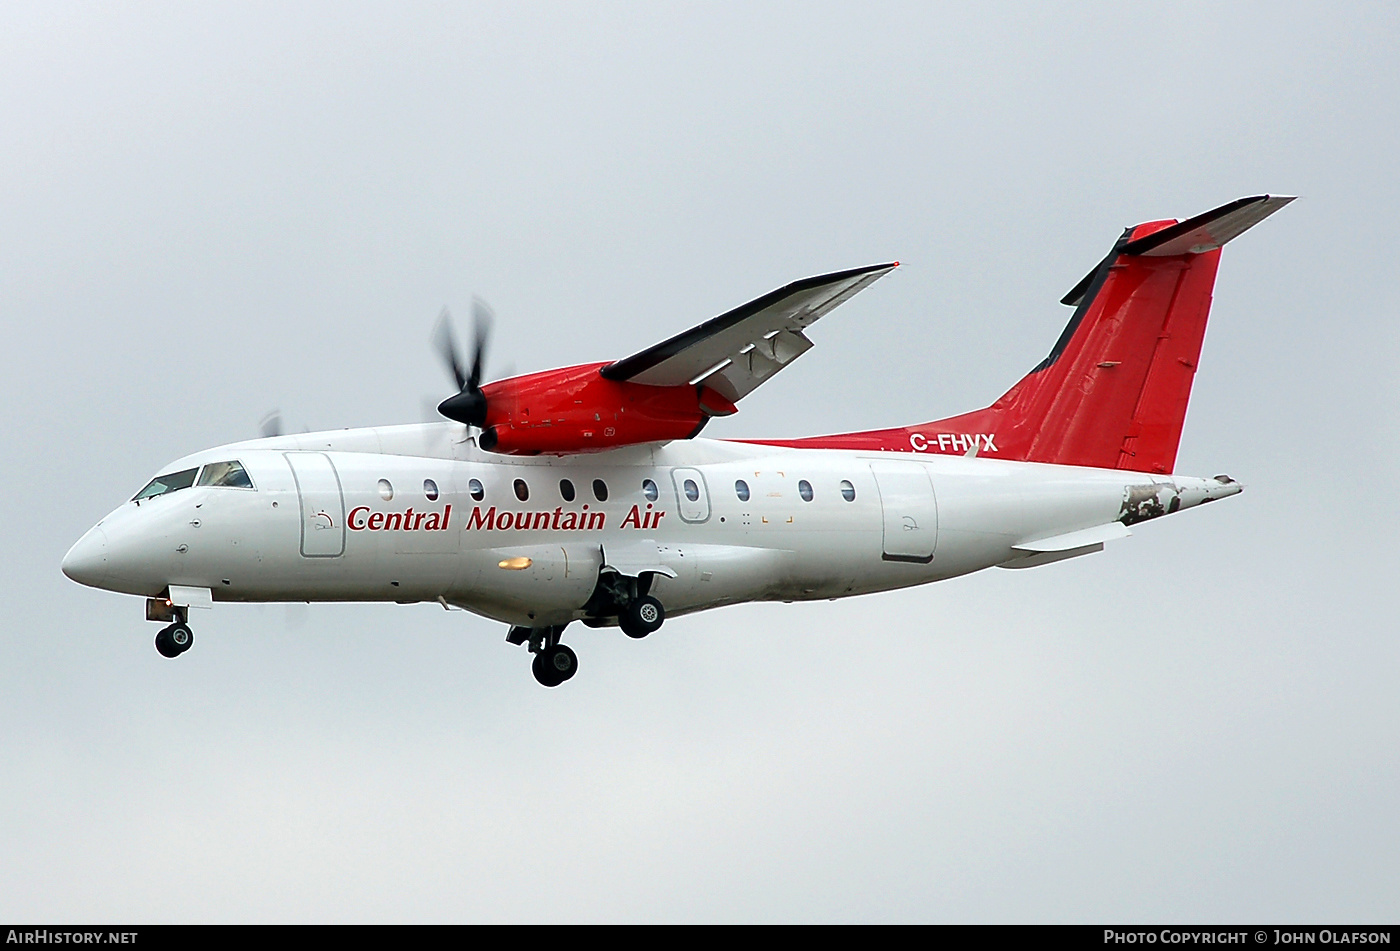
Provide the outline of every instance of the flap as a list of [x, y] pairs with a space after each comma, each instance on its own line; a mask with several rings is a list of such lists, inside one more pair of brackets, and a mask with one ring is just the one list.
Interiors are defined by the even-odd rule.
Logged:
[[896, 267], [898, 262], [827, 274], [797, 281], [684, 332], [650, 348], [602, 368], [604, 378], [658, 386], [705, 385], [734, 403], [813, 346], [803, 331], [815, 321]]
[[1022, 542], [1013, 546], [1013, 550], [1025, 552], [1059, 552], [1096, 545], [1130, 536], [1131, 532], [1123, 523], [1115, 521], [1104, 525], [1027, 542]]

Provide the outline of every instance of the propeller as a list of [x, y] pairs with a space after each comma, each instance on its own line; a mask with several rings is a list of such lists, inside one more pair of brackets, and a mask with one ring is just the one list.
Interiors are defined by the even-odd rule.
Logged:
[[283, 432], [283, 421], [279, 410], [274, 409], [263, 418], [260, 424], [260, 434], [262, 438], [268, 438], [280, 436]]
[[437, 411], [446, 418], [472, 426], [484, 427], [487, 413], [487, 401], [480, 387], [487, 346], [495, 317], [488, 305], [478, 297], [473, 299], [474, 340], [469, 367], [462, 359], [452, 327], [452, 321], [448, 308], [443, 309], [433, 336], [433, 341], [460, 391], [438, 404]]

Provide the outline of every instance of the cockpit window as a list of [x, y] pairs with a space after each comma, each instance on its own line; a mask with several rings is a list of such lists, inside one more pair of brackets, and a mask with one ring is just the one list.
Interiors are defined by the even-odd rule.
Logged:
[[158, 476], [154, 479], [134, 497], [134, 501], [138, 501], [151, 498], [171, 492], [190, 487], [194, 484], [198, 469], [190, 469]]
[[197, 484], [201, 486], [219, 486], [243, 488], [254, 488], [251, 480], [243, 466], [237, 461], [229, 461], [208, 464], [204, 467]]

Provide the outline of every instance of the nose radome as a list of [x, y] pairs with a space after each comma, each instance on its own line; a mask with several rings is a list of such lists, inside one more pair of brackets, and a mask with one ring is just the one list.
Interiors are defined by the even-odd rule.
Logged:
[[61, 566], [63, 573], [75, 582], [94, 587], [98, 586], [106, 576], [108, 570], [107, 553], [107, 540], [101, 528], [94, 527], [75, 543], [65, 556]]

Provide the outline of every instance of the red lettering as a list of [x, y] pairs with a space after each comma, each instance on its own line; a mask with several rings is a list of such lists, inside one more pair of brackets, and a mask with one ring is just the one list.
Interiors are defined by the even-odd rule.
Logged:
[[591, 530], [594, 529], [603, 529], [605, 521], [605, 513], [601, 512], [589, 513], [587, 528]]
[[508, 511], [502, 511], [498, 517], [496, 527], [503, 530], [511, 528], [513, 520], [513, 513]]
[[473, 512], [468, 518], [467, 530], [478, 529], [494, 529], [496, 526], [496, 508], [493, 506], [489, 509], [483, 518], [481, 510], [479, 506], [473, 508]]
[[[368, 506], [358, 506], [351, 510], [347, 522], [351, 530], [413, 530], [434, 531], [447, 529], [451, 512], [451, 505], [447, 505], [442, 513], [413, 512], [412, 508], [404, 513], [386, 513], [371, 512]], [[483, 517], [479, 508], [474, 509], [467, 528], [494, 528], [496, 516], [494, 506]]]
[[641, 528], [641, 516], [638, 506], [634, 504], [621, 523], [620, 528], [625, 528], [629, 527], [637, 528]]

